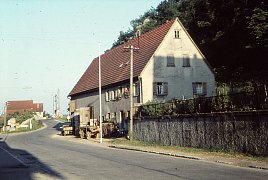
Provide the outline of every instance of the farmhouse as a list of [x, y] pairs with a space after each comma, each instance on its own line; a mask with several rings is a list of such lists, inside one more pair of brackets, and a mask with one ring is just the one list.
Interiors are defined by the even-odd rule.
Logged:
[[33, 103], [33, 100], [20, 100], [18, 101], [8, 101], [7, 104], [7, 114], [18, 113], [23, 113], [28, 111], [29, 112], [33, 112], [37, 115], [41, 117], [43, 117], [43, 103]]
[[[112, 49], [101, 55], [102, 109], [103, 120], [109, 120], [114, 119], [123, 128], [128, 129], [126, 125], [130, 110], [129, 94], [130, 70], [130, 53], [125, 47], [133, 46], [138, 48], [134, 53], [133, 68], [133, 78], [134, 86], [133, 98], [134, 106], [154, 100], [165, 101], [173, 99], [187, 99], [196, 96], [212, 96], [215, 86], [215, 79], [213, 71], [201, 52], [179, 20], [180, 19], [176, 18], [148, 32]], [[99, 59], [97, 56], [92, 62], [69, 94], [70, 100], [70, 110], [72, 114], [75, 109], [82, 107], [91, 107], [93, 113], [91, 118], [95, 118], [99, 117], [99, 78], [98, 73]]]

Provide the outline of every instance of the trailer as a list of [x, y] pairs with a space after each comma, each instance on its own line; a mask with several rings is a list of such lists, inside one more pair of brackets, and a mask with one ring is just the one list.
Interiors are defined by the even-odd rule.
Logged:
[[[79, 126], [78, 128], [76, 127], [73, 129], [77, 129], [75, 130], [80, 132], [76, 134], [79, 134], [80, 138], [85, 139], [95, 138], [99, 137], [100, 133], [100, 125], [99, 120], [95, 119], [94, 116], [94, 111], [93, 107], [82, 107], [78, 109], [77, 112], [76, 119], [80, 122], [73, 123]], [[103, 122], [102, 125], [102, 133], [103, 137], [113, 136], [117, 131], [117, 126], [115, 122]]]
[[61, 127], [61, 132], [62, 136], [71, 135], [75, 134], [74, 133], [74, 129], [72, 125], [70, 124], [66, 124]]

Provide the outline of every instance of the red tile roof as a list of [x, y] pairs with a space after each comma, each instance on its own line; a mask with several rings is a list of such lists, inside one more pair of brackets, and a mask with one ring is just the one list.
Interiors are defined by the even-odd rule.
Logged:
[[[130, 60], [130, 52], [123, 47], [132, 45], [141, 49], [134, 53], [134, 58], [133, 65], [134, 63], [133, 73], [133, 77], [139, 76], [145, 66], [153, 55], [171, 27], [175, 20], [172, 21], [169, 21], [157, 28], [142, 35], [138, 38], [134, 38], [128, 42], [118, 46], [112, 49], [101, 56], [101, 64], [102, 86], [107, 86], [116, 83], [124, 81], [129, 79], [130, 69], [130, 63], [126, 63]], [[69, 95], [71, 96], [93, 90], [98, 88], [98, 69], [99, 63], [98, 57], [96, 57], [89, 66], [85, 72], [72, 90]]]
[[43, 104], [41, 103], [35, 104], [34, 105], [33, 100], [22, 100], [20, 101], [8, 101], [7, 108], [7, 113], [9, 114], [17, 112], [21, 113], [26, 111], [37, 112], [43, 112]]
[[34, 103], [33, 106], [34, 112], [43, 112], [43, 103]]

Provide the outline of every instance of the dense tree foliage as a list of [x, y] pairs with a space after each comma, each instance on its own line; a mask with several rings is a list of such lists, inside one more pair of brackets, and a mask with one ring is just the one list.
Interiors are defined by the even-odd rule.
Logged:
[[192, 37], [201, 49], [210, 63], [215, 69], [218, 81], [240, 81], [253, 78], [262, 81], [267, 81], [268, 75], [267, 71], [268, 67], [268, 9], [267, 11], [268, 4], [261, 0], [173, 0], [164, 0], [155, 8], [151, 9], [138, 18], [131, 21], [132, 28], [125, 32], [121, 31], [118, 40], [112, 45], [114, 47], [123, 43], [134, 37], [138, 31], [142, 34], [164, 23], [168, 20], [178, 17], [189, 32]]

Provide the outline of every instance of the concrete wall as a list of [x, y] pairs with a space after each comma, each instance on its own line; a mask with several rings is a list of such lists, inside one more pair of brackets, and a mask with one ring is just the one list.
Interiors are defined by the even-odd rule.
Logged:
[[204, 115], [186, 116], [172, 117], [150, 118], [139, 119], [134, 121], [134, 138], [143, 141], [165, 145], [169, 145], [201, 148], [240, 152], [255, 155], [261, 155], [268, 156], [268, 111], [266, 112], [234, 113], [210, 114]]
[[[215, 80], [214, 75], [212, 71], [206, 62], [202, 54], [198, 48], [194, 43], [185, 30], [179, 22], [175, 22], [154, 55], [150, 60], [141, 74], [142, 80], [142, 88], [147, 90], [143, 92], [143, 103], [147, 102], [148, 100], [152, 100], [156, 98], [162, 100], [169, 100], [174, 98], [178, 99], [182, 99], [182, 97], [189, 98], [193, 96], [192, 82], [206, 82], [207, 86], [207, 96], [212, 96], [215, 89]], [[153, 96], [153, 82], [168, 82], [168, 91], [169, 91], [167, 96]], [[173, 55], [175, 60], [175, 67], [167, 67], [167, 55]], [[183, 55], [187, 54], [190, 58], [190, 67], [183, 67]], [[175, 29], [180, 31], [180, 38], [174, 38], [174, 33]]]

